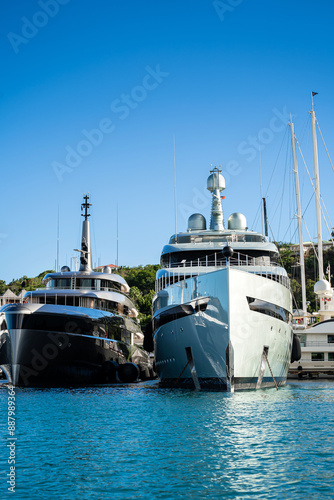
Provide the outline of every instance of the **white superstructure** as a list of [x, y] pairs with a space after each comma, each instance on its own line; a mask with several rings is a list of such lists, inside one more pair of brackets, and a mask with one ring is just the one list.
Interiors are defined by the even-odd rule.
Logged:
[[285, 384], [290, 360], [293, 338], [290, 322], [291, 316], [291, 296], [287, 272], [277, 264], [278, 254], [277, 247], [261, 234], [248, 230], [245, 217], [237, 212], [228, 218], [228, 229], [224, 228], [223, 214], [220, 194], [226, 185], [220, 170], [214, 167], [208, 180], [208, 188], [213, 195], [210, 229], [206, 229], [206, 219], [200, 214], [194, 214], [189, 219], [187, 232], [174, 235], [163, 249], [161, 257], [161, 269], [157, 272], [156, 293], [153, 302], [153, 325], [156, 368], [161, 385], [203, 388], [216, 388], [222, 390], [233, 390], [275, 386]]
[[292, 378], [298, 375], [299, 378], [307, 377], [312, 378], [320, 376], [328, 378], [334, 377], [334, 291], [329, 281], [322, 279], [315, 283], [314, 290], [318, 297], [320, 305], [319, 310], [312, 315], [319, 318], [319, 322], [311, 324], [305, 328], [302, 317], [295, 316], [293, 327], [300, 340], [301, 348], [301, 357], [299, 361], [291, 363], [289, 374]]

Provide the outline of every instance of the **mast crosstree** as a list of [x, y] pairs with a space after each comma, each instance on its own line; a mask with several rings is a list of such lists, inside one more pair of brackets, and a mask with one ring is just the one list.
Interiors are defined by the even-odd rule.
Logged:
[[84, 202], [85, 203], [81, 204], [81, 210], [84, 210], [85, 212], [86, 213], [80, 215], [86, 218], [83, 220], [88, 220], [88, 218], [91, 214], [88, 213], [89, 207], [93, 205], [89, 203], [88, 204], [89, 197], [90, 196], [86, 194], [83, 198], [84, 198]]

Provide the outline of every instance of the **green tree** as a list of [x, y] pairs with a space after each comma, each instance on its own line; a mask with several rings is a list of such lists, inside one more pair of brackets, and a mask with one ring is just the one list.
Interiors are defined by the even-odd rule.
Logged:
[[147, 265], [143, 267], [142, 266], [131, 268], [122, 268], [123, 273], [122, 274], [125, 278], [131, 288], [134, 286], [138, 287], [143, 294], [146, 294], [155, 287], [155, 279], [156, 273], [160, 266], [158, 265]]
[[0, 280], [0, 295], [1, 295], [7, 290], [8, 286], [7, 286], [5, 281], [4, 280]]

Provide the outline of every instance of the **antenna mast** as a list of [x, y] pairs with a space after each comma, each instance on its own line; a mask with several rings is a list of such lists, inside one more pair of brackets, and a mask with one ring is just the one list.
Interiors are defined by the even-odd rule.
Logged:
[[82, 233], [81, 250], [74, 250], [80, 252], [80, 266], [79, 271], [91, 271], [92, 267], [91, 241], [90, 236], [90, 227], [88, 218], [91, 216], [88, 212], [89, 208], [92, 204], [88, 203], [89, 195], [84, 195], [84, 202], [81, 206], [81, 210], [85, 212], [82, 215], [84, 218], [83, 222]]
[[173, 134], [173, 144], [174, 162], [174, 203], [175, 221], [175, 243], [177, 243], [177, 207], [176, 188], [176, 171], [175, 152], [175, 137]]
[[207, 180], [207, 188], [212, 194], [212, 203], [210, 225], [210, 229], [215, 231], [217, 230], [219, 231], [224, 230], [224, 223], [222, 206], [221, 201], [221, 193], [225, 188], [225, 180], [221, 172], [221, 170], [215, 167], [210, 171], [210, 175]]
[[266, 198], [264, 197], [262, 198], [263, 204], [263, 216], [264, 220], [265, 232], [264, 233], [267, 238], [269, 233], [268, 230], [268, 222], [267, 213], [266, 202]]
[[116, 244], [116, 265], [118, 268], [118, 261], [119, 241], [118, 224], [118, 202], [117, 204], [116, 213], [117, 217], [116, 226], [116, 235], [117, 239]]
[[[261, 201], [263, 201], [264, 200], [262, 192], [262, 174], [261, 155], [261, 151], [260, 138], [258, 134], [259, 148], [259, 159], [260, 177], [260, 191]], [[263, 224], [264, 218], [266, 218], [266, 215], [264, 214], [265, 204], [265, 200], [263, 204], [263, 206], [261, 202], [261, 214], [262, 234], [264, 233], [264, 229]]]
[[60, 271], [59, 270], [59, 203], [58, 206], [58, 213], [57, 230], [57, 251], [56, 268], [56, 272]]
[[88, 213], [89, 207], [92, 205], [88, 203], [89, 197], [90, 196], [86, 194], [83, 198], [84, 198], [84, 202], [81, 206], [83, 210], [84, 208], [84, 214], [81, 214], [81, 216], [83, 216], [85, 221], [87, 221], [90, 214]]

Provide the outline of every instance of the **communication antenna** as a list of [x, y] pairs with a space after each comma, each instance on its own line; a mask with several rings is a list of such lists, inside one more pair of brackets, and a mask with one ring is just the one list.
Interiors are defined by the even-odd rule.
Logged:
[[71, 258], [74, 263], [74, 271], [77, 271], [77, 263], [78, 257], [76, 256], [72, 257]]
[[58, 206], [58, 212], [57, 229], [57, 249], [56, 266], [56, 272], [60, 271], [59, 270], [59, 203]]
[[267, 238], [268, 236], [268, 222], [267, 213], [266, 202], [266, 198], [264, 197], [262, 198], [263, 204], [263, 211], [264, 221], [265, 231], [264, 233]]
[[261, 155], [260, 137], [258, 134], [259, 148], [259, 159], [260, 177], [260, 187], [261, 205], [261, 218], [262, 230], [262, 234], [264, 234], [264, 229], [263, 225], [264, 217], [264, 205], [262, 205], [262, 201], [264, 200], [262, 190], [262, 174]]
[[116, 234], [117, 238], [116, 247], [116, 265], [118, 268], [118, 253], [119, 245], [118, 228], [118, 204], [117, 202], [116, 213], [116, 218], [117, 216], [116, 225]]
[[174, 202], [175, 220], [175, 243], [177, 243], [177, 207], [176, 188], [176, 171], [175, 152], [175, 135], [173, 135], [173, 144], [174, 162]]

